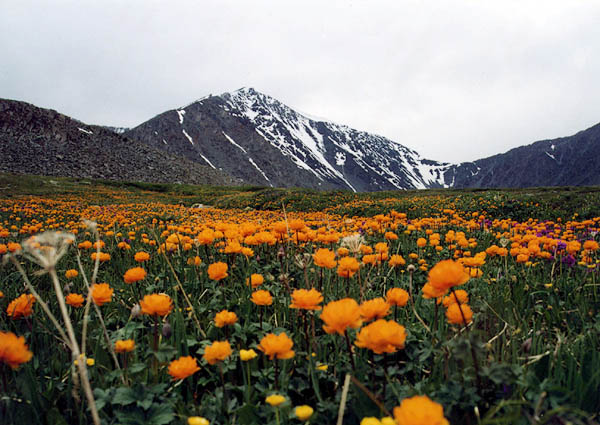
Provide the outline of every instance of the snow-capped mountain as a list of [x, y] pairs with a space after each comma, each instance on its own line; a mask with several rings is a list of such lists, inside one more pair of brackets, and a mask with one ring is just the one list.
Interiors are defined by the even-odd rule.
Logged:
[[125, 135], [166, 151], [218, 169], [251, 183], [274, 186], [296, 186], [328, 189], [335, 188], [361, 191], [448, 187], [445, 175], [454, 165], [422, 158], [417, 152], [383, 137], [303, 115], [273, 98], [250, 88], [243, 88], [233, 92], [202, 98], [184, 107], [166, 112], [126, 132]]

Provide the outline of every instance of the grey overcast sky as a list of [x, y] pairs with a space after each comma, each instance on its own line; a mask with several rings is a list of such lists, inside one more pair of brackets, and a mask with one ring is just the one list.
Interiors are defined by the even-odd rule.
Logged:
[[248, 86], [270, 95], [300, 111], [388, 137], [432, 159], [454, 162], [473, 160], [538, 140], [570, 135], [600, 122], [600, 1], [592, 0], [495, 0], [334, 1], [242, 0], [155, 1], [151, 0], [54, 1], [1, 0], [0, 19], [0, 97], [21, 100], [58, 111], [90, 124], [132, 127], [164, 111], [187, 104], [207, 94], [218, 94]]

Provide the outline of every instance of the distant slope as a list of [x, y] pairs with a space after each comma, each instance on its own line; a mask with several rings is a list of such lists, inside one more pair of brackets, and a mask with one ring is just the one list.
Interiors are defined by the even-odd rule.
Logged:
[[540, 141], [513, 149], [507, 152], [472, 162], [463, 163], [450, 168], [445, 175], [446, 182], [450, 187], [463, 188], [532, 187], [547, 186], [583, 186], [600, 185], [600, 123], [569, 137]]
[[187, 160], [153, 149], [145, 144], [132, 140], [100, 126], [87, 125], [53, 110], [43, 109], [24, 102], [4, 99], [0, 99], [0, 171], [13, 173], [152, 182], [181, 182], [197, 184], [230, 185], [240, 183], [223, 173]]
[[165, 112], [123, 134], [170, 153], [184, 156], [191, 160], [217, 168], [251, 183], [276, 186], [296, 186], [325, 189], [334, 188], [364, 191], [444, 187], [443, 173], [453, 165], [424, 159], [414, 151], [383, 137], [355, 130], [343, 125], [312, 119], [297, 112], [273, 98], [250, 88], [243, 88], [230, 93], [206, 97], [181, 108]]

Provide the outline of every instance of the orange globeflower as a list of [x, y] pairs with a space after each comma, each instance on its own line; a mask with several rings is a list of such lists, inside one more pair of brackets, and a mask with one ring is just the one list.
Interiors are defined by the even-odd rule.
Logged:
[[322, 307], [318, 305], [323, 301], [323, 297], [321, 293], [312, 287], [310, 290], [302, 289], [298, 289], [294, 290], [291, 296], [292, 298], [292, 302], [289, 307], [297, 309], [314, 310], [321, 310]]
[[[461, 304], [459, 307], [459, 304], [453, 303], [448, 308], [446, 312], [446, 316], [449, 323], [454, 324], [467, 324], [471, 323], [472, 319], [473, 313], [470, 307], [466, 304]], [[462, 318], [464, 314], [464, 319]]]
[[168, 368], [168, 372], [173, 378], [173, 380], [184, 379], [192, 375], [201, 369], [198, 367], [196, 359], [190, 356], [183, 356], [178, 359], [174, 360], [170, 363]]
[[246, 280], [246, 284], [249, 285], [249, 284], [252, 286], [253, 290], [264, 283], [264, 277], [260, 274], [252, 274], [250, 278]]
[[377, 298], [365, 301], [360, 305], [360, 314], [363, 320], [367, 322], [377, 318], [380, 319], [388, 315], [390, 311], [390, 306], [383, 298], [379, 297]]
[[6, 310], [8, 316], [14, 318], [12, 319], [17, 319], [21, 317], [27, 317], [31, 315], [33, 311], [32, 312], [33, 305], [35, 301], [35, 297], [30, 294], [23, 294], [11, 302], [10, 302]]
[[313, 255], [313, 260], [315, 264], [320, 267], [330, 269], [335, 267], [336, 265], [335, 257], [335, 253], [325, 248], [319, 248]]
[[218, 262], [212, 264], [208, 266], [208, 274], [210, 279], [218, 281], [227, 277], [228, 265], [223, 262]]
[[448, 290], [439, 290], [435, 288], [431, 285], [431, 284], [427, 283], [422, 287], [423, 297], [424, 299], [438, 298], [444, 295], [447, 291]]
[[454, 292], [447, 296], [443, 298], [442, 302], [445, 308], [457, 302], [457, 297], [460, 304], [464, 304], [469, 301], [469, 297], [467, 292], [463, 290], [455, 290]]
[[337, 272], [340, 277], [349, 278], [353, 276], [359, 269], [360, 265], [358, 261], [353, 257], [344, 257], [339, 260], [338, 265]]
[[134, 255], [134, 260], [137, 262], [144, 262], [149, 260], [150, 259], [150, 255], [146, 252], [142, 251], [138, 252]]
[[388, 321], [380, 319], [362, 328], [358, 334], [355, 344], [356, 346], [369, 349], [378, 354], [395, 352], [399, 349], [404, 348], [406, 337], [406, 333], [405, 328], [394, 321]]
[[305, 226], [305, 224], [303, 220], [301, 219], [293, 219], [289, 220], [289, 228], [292, 230], [297, 231], [302, 230]]
[[229, 341], [214, 341], [211, 345], [206, 347], [203, 357], [210, 365], [213, 365], [219, 361], [222, 361], [226, 359], [232, 354], [232, 350]]
[[402, 307], [406, 305], [409, 299], [409, 293], [405, 290], [401, 288], [392, 288], [387, 291], [386, 296], [386, 302], [391, 305]]
[[222, 311], [216, 314], [215, 317], [215, 325], [220, 328], [221, 328], [228, 325], [232, 325], [236, 323], [238, 319], [236, 313], [225, 310], [222, 310]]
[[263, 290], [259, 290], [252, 293], [251, 300], [255, 305], [264, 306], [271, 305], [273, 301], [272, 297], [269, 291]]
[[74, 269], [70, 269], [65, 272], [65, 277], [68, 279], [74, 278], [78, 276], [78, 271]]
[[[110, 260], [110, 254], [106, 253], [100, 252], [99, 259], [100, 262], [105, 262]], [[96, 261], [97, 256], [97, 252], [93, 252], [91, 255], [91, 259], [94, 261]]]
[[71, 306], [74, 307], [81, 307], [83, 304], [85, 300], [83, 296], [79, 294], [75, 293], [71, 293], [66, 296], [66, 303]]
[[133, 351], [135, 347], [135, 343], [133, 339], [129, 339], [125, 340], [117, 340], [115, 343], [115, 351], [120, 353], [124, 353]]
[[141, 313], [151, 315], [166, 316], [172, 311], [173, 307], [172, 301], [170, 297], [166, 294], [152, 294], [144, 296], [143, 300], [140, 301]]
[[436, 264], [429, 272], [427, 283], [437, 290], [445, 292], [452, 287], [463, 284], [468, 281], [470, 277], [461, 264], [452, 260], [443, 260]]
[[8, 365], [13, 369], [17, 369], [21, 364], [30, 361], [33, 355], [31, 351], [28, 350], [28, 346], [25, 344], [25, 340], [24, 336], [18, 337], [13, 333], [0, 331], [0, 361]]
[[101, 283], [92, 285], [91, 289], [92, 293], [92, 297], [96, 305], [101, 306], [107, 302], [110, 302], [114, 291], [107, 283]]
[[294, 357], [295, 353], [292, 349], [293, 345], [293, 341], [288, 337], [286, 333], [282, 333], [278, 335], [271, 333], [269, 333], [262, 338], [257, 348], [272, 360], [276, 357], [278, 359], [289, 359]]
[[126, 272], [123, 277], [125, 283], [129, 284], [143, 280], [146, 276], [146, 272], [143, 268], [139, 267], [135, 267], [128, 270]]
[[401, 266], [406, 264], [406, 262], [404, 258], [401, 255], [395, 254], [391, 256], [388, 262], [389, 266], [392, 267]]
[[349, 298], [345, 298], [337, 301], [333, 301], [324, 306], [320, 317], [325, 323], [322, 328], [329, 334], [336, 332], [343, 336], [348, 326], [355, 329], [361, 326], [362, 322], [360, 314], [360, 308], [357, 302], [353, 299]]
[[88, 240], [85, 241], [80, 243], [79, 242], [78, 247], [80, 249], [90, 249], [92, 246], [92, 242]]
[[444, 418], [443, 407], [439, 404], [434, 402], [426, 396], [416, 396], [404, 399], [399, 406], [395, 407], [393, 411], [394, 417], [398, 425], [449, 425], [448, 420]]

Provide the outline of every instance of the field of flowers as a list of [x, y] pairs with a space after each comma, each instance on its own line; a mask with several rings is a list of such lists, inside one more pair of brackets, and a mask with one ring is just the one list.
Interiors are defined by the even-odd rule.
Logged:
[[244, 192], [213, 199], [214, 208], [200, 208], [188, 202], [176, 202], [151, 193], [138, 193], [132, 202], [127, 193], [114, 188], [89, 194], [45, 196], [13, 196], [0, 200], [0, 424], [299, 424], [303, 422], [319, 424], [596, 424], [600, 407], [600, 365], [599, 230], [598, 195], [573, 209], [565, 197], [560, 205], [502, 192], [418, 194], [407, 196], [333, 194], [311, 197], [311, 192]]

